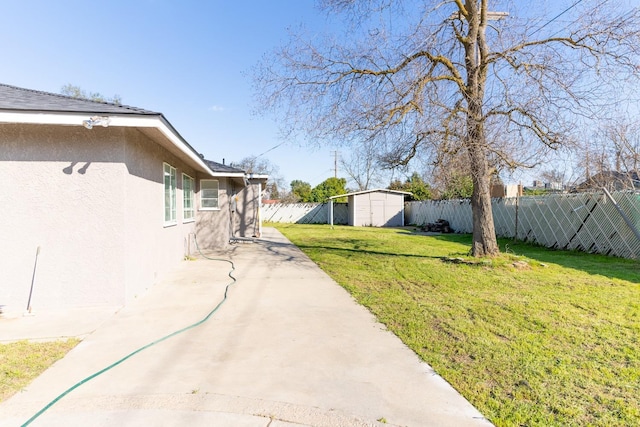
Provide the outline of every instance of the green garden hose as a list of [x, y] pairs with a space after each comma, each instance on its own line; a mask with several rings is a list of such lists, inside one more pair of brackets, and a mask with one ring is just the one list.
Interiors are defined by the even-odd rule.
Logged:
[[231, 264], [231, 269], [228, 274], [232, 281], [226, 285], [223, 298], [204, 318], [199, 321], [156, 340], [134, 351], [108, 366], [101, 370], [89, 376], [75, 384], [59, 395], [40, 410], [22, 425], [22, 427], [28, 426], [31, 423], [56, 403], [68, 394], [85, 383], [117, 366], [133, 356], [141, 352], [146, 349], [184, 332], [200, 325], [209, 320], [214, 313], [223, 305], [227, 298], [228, 291], [231, 285], [235, 284], [237, 280], [233, 275], [235, 268], [234, 263], [230, 260], [218, 258], [211, 258], [206, 256], [201, 252], [194, 234], [194, 240], [199, 253], [203, 257], [209, 260], [226, 262]]

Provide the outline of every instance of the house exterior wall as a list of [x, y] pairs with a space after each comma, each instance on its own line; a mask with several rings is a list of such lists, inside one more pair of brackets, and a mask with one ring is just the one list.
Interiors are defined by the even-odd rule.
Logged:
[[259, 237], [260, 231], [260, 224], [261, 192], [261, 182], [254, 180], [249, 180], [249, 184], [236, 192], [236, 209], [233, 216], [233, 237], [250, 238], [255, 237]]
[[373, 226], [380, 227], [384, 226], [391, 227], [404, 225], [403, 214], [404, 216], [404, 196], [401, 194], [397, 194], [382, 192], [372, 192], [368, 193], [358, 194], [349, 197], [350, 213], [353, 208], [353, 226]]
[[61, 127], [4, 124], [0, 128], [0, 205], [4, 207], [5, 219], [0, 227], [0, 270], [3, 276], [0, 283], [0, 304], [6, 304], [8, 310], [26, 310], [27, 303], [36, 260], [36, 250], [40, 248], [35, 276], [32, 306], [47, 309], [83, 305], [116, 305], [121, 304], [125, 279], [122, 247], [124, 206], [122, 196], [122, 184], [126, 170], [124, 163], [124, 143], [121, 131], [90, 132], [81, 127]]
[[[146, 136], [133, 128], [98, 127], [88, 130], [82, 127], [64, 126], [1, 124], [0, 132], [0, 205], [4, 207], [5, 219], [0, 227], [0, 270], [3, 276], [0, 282], [0, 304], [6, 305], [8, 311], [22, 311], [26, 309], [38, 249], [32, 304], [33, 310], [89, 306], [121, 306], [142, 293], [161, 275], [183, 259], [190, 234], [195, 230], [196, 222], [184, 222], [182, 216], [182, 171], [198, 180], [194, 171]], [[177, 169], [177, 224], [168, 227], [164, 226], [163, 161]]]
[[208, 249], [223, 248], [228, 245], [230, 237], [230, 223], [231, 219], [229, 206], [230, 196], [233, 194], [234, 188], [230, 179], [221, 177], [219, 178], [199, 177], [197, 184], [198, 194], [200, 189], [200, 179], [217, 179], [219, 183], [219, 208], [215, 210], [202, 210], [199, 194], [197, 198], [197, 210], [195, 228], [198, 246], [202, 249]]
[[[190, 236], [195, 230], [195, 220], [184, 220], [183, 203], [183, 173], [188, 175], [197, 182], [198, 174], [191, 168], [137, 130], [132, 128], [126, 129], [125, 164], [127, 170], [123, 182], [125, 211], [123, 216], [124, 236], [123, 247], [126, 276], [125, 289], [125, 304], [142, 293], [160, 277], [181, 262], [188, 253]], [[164, 195], [163, 166], [164, 162], [176, 168], [177, 188], [176, 224], [167, 226], [164, 223]]]

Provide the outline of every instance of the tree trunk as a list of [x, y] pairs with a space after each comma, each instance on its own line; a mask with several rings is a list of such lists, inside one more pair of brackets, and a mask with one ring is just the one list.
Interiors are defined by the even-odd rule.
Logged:
[[487, 154], [484, 126], [482, 119], [482, 107], [478, 97], [469, 97], [469, 115], [467, 119], [467, 147], [470, 160], [470, 170], [473, 183], [473, 190], [471, 201], [473, 226], [472, 255], [478, 257], [499, 255], [492, 210], [490, 188], [490, 175]]
[[473, 191], [471, 200], [473, 227], [472, 255], [477, 257], [488, 256], [494, 256], [499, 254], [499, 249], [495, 232], [490, 193], [490, 178], [488, 172], [486, 153], [486, 149], [480, 144], [472, 144], [469, 148], [473, 186]]
[[468, 104], [466, 145], [470, 161], [470, 170], [473, 183], [473, 191], [471, 200], [473, 227], [472, 255], [478, 257], [499, 255], [492, 210], [490, 192], [490, 176], [487, 157], [487, 147], [485, 137], [483, 106], [484, 91], [487, 77], [487, 68], [486, 59], [488, 51], [485, 35], [486, 27], [486, 22], [481, 22], [481, 16], [487, 13], [488, 1], [483, 0], [479, 3], [475, 0], [466, 0], [465, 5], [468, 12], [469, 31], [464, 45], [465, 49], [465, 65], [467, 72], [467, 81], [465, 95]]

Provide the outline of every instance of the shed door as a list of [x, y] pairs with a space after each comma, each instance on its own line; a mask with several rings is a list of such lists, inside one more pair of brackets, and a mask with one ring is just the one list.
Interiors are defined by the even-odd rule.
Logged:
[[382, 200], [370, 200], [371, 214], [371, 225], [379, 227], [385, 225], [385, 202]]

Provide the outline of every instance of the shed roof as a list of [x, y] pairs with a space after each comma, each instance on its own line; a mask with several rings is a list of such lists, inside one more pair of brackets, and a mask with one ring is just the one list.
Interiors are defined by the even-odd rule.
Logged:
[[413, 193], [403, 191], [386, 189], [374, 189], [370, 190], [366, 190], [355, 192], [348, 193], [340, 195], [329, 197], [329, 200], [357, 195], [371, 193], [379, 192], [395, 194], [404, 195], [410, 195]]

